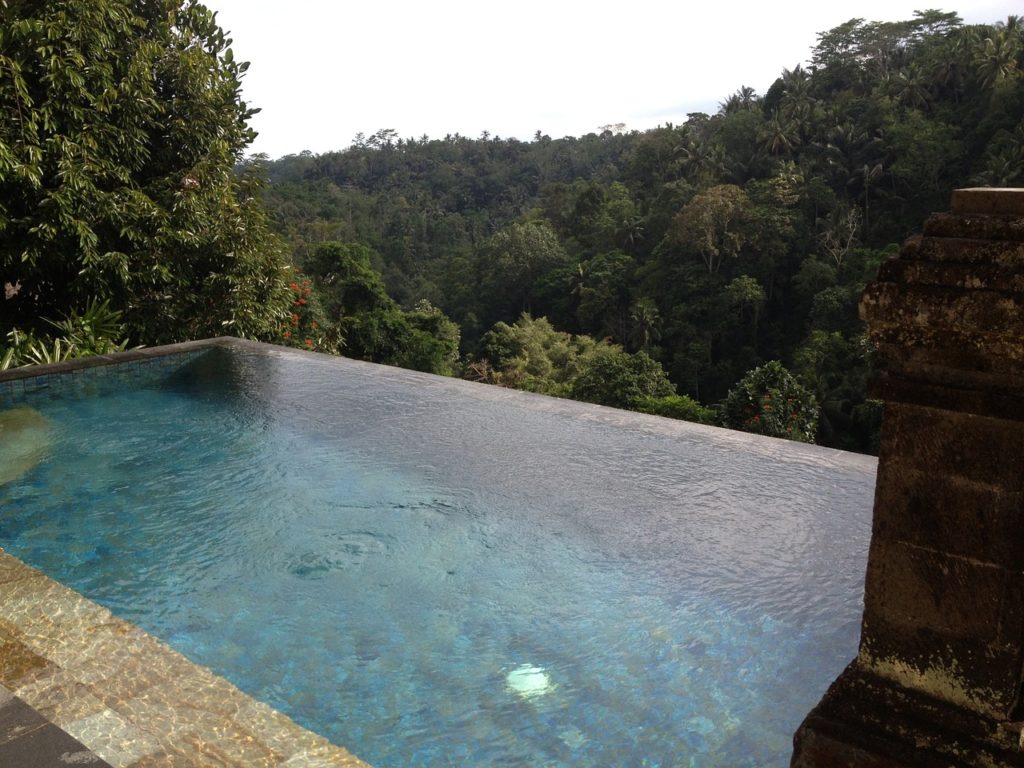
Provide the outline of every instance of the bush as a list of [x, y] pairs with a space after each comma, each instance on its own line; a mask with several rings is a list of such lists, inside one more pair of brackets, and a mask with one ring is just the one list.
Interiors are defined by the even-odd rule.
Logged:
[[597, 347], [584, 361], [579, 374], [572, 385], [571, 396], [575, 399], [620, 408], [632, 409], [638, 401], [646, 397], [662, 398], [675, 394], [675, 389], [660, 364], [645, 353], [628, 354], [616, 346]]
[[747, 373], [729, 393], [724, 402], [722, 420], [724, 426], [749, 432], [811, 443], [815, 441], [818, 419], [818, 405], [815, 396], [798, 382], [796, 378], [777, 361], [772, 361]]
[[717, 420], [717, 413], [711, 408], [705, 407], [691, 397], [684, 395], [670, 395], [661, 397], [641, 397], [633, 405], [634, 410], [644, 413], [704, 424], [715, 424]]

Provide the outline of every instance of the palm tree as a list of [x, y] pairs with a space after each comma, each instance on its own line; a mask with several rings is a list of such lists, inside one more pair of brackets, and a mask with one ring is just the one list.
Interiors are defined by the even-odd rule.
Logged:
[[762, 141], [764, 149], [773, 155], [789, 154], [795, 146], [799, 145], [801, 141], [795, 121], [788, 120], [781, 116], [779, 110], [775, 110], [766, 122]]
[[655, 301], [647, 296], [634, 302], [629, 315], [630, 325], [629, 338], [634, 350], [647, 350], [652, 342], [656, 342], [661, 339], [660, 327], [660, 315]]
[[987, 90], [1002, 80], [1011, 76], [1017, 71], [1017, 59], [1021, 45], [1019, 30], [1020, 24], [1018, 16], [1010, 16], [1007, 23], [997, 23], [990, 35], [981, 40], [973, 52], [972, 61], [975, 68], [975, 75], [982, 88]]
[[918, 67], [911, 65], [906, 71], [896, 74], [890, 82], [891, 92], [900, 102], [909, 107], [924, 110], [929, 108], [931, 100], [931, 95], [928, 89], [923, 76]]
[[720, 114], [732, 114], [736, 112], [753, 109], [760, 102], [760, 98], [754, 89], [748, 86], [743, 86], [732, 94], [724, 101], [719, 104], [719, 110]]

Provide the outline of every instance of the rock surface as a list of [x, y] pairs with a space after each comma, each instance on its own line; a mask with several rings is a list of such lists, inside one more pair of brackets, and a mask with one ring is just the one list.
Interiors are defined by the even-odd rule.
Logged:
[[1024, 766], [1021, 738], [1024, 655], [1024, 445], [1024, 190], [966, 189], [954, 193], [952, 211], [930, 217], [922, 235], [907, 242], [898, 257], [885, 263], [864, 295], [860, 309], [887, 373], [873, 384], [885, 404], [860, 653], [807, 718], [794, 738], [793, 766]]

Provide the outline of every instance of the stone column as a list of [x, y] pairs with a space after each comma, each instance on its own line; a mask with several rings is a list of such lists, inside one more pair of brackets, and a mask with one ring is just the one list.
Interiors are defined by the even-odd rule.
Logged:
[[951, 212], [931, 216], [922, 235], [906, 242], [899, 256], [886, 262], [862, 298], [861, 311], [886, 373], [872, 386], [885, 405], [859, 653], [801, 725], [794, 738], [793, 766], [1024, 766], [1021, 729], [1024, 658], [1024, 189], [965, 189], [954, 192]]

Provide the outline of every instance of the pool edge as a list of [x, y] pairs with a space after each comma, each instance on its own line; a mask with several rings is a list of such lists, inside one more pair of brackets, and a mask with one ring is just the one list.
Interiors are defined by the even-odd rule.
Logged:
[[843, 450], [648, 414], [461, 379], [422, 372], [345, 357], [227, 336], [223, 336], [160, 346], [149, 347], [43, 365], [34, 365], [0, 371], [0, 382], [79, 371], [94, 367], [149, 360], [160, 357], [215, 348], [235, 349], [255, 353], [296, 356], [338, 366], [351, 366], [373, 371], [378, 375], [416, 380], [426, 386], [440, 386], [454, 388], [477, 399], [492, 401], [512, 401], [531, 410], [556, 413], [573, 418], [688, 440], [696, 440], [732, 450], [743, 450], [786, 462], [850, 469], [873, 476], [877, 469], [877, 457]]

